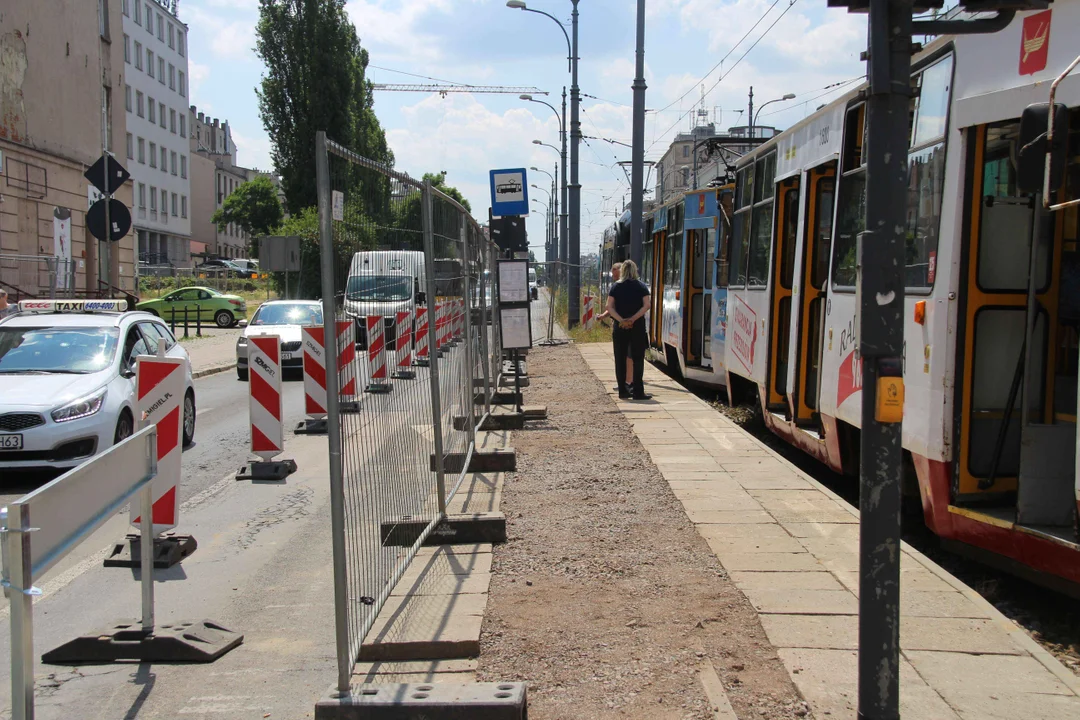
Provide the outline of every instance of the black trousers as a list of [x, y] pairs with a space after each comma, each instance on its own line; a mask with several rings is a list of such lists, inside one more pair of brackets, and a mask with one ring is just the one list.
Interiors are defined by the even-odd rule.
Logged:
[[[624, 330], [617, 325], [613, 328], [612, 335], [616, 376], [620, 393], [632, 392], [641, 395], [644, 391], [643, 384], [644, 362], [645, 353], [648, 342], [644, 320], [640, 319], [630, 330]], [[626, 362], [628, 355], [633, 360], [633, 387], [627, 387], [625, 383], [626, 367]]]

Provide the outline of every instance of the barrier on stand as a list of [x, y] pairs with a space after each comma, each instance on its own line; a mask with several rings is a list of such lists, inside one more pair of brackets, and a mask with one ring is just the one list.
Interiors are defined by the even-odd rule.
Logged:
[[396, 331], [395, 346], [396, 367], [391, 377], [397, 379], [412, 379], [416, 377], [416, 372], [412, 370], [413, 362], [412, 335], [413, 315], [411, 311], [397, 311], [395, 327]]
[[584, 328], [587, 329], [591, 328], [595, 320], [596, 315], [595, 310], [595, 297], [587, 295], [583, 297], [582, 310], [582, 316], [581, 323]]
[[382, 315], [370, 315], [366, 317], [367, 339], [368, 345], [370, 381], [364, 391], [370, 393], [386, 393], [393, 389], [388, 377], [385, 347], [384, 321]]
[[426, 368], [429, 364], [429, 318], [428, 307], [421, 306], [416, 308], [415, 359], [415, 365]]
[[267, 480], [283, 480], [298, 468], [293, 460], [273, 461], [275, 457], [284, 451], [283, 411], [281, 389], [282, 378], [280, 337], [269, 335], [249, 338], [249, 420], [251, 443], [251, 453], [259, 457], [259, 461], [250, 461], [236, 473], [236, 479]]
[[339, 413], [358, 413], [360, 409], [357, 390], [356, 373], [357, 354], [356, 349], [356, 329], [354, 321], [336, 321], [337, 336], [338, 362]]
[[[157, 430], [157, 474], [152, 484], [152, 527], [155, 567], [167, 569], [195, 551], [197, 544], [191, 536], [172, 535], [161, 538], [162, 533], [176, 527], [179, 522], [179, 505], [177, 491], [181, 478], [181, 458], [183, 447], [183, 400], [186, 392], [187, 358], [165, 357], [165, 345], [161, 342], [157, 356], [137, 356], [135, 365], [136, 383], [136, 427], [140, 429], [153, 425]], [[138, 567], [141, 548], [139, 534], [128, 534], [124, 541], [116, 544], [103, 563], [107, 567]], [[129, 511], [130, 523], [137, 528], [141, 525], [141, 508], [133, 503]]]
[[300, 434], [325, 434], [327, 426], [326, 419], [326, 371], [324, 337], [324, 327], [306, 326], [301, 328], [304, 391], [305, 397], [305, 413], [310, 417], [299, 423], [295, 431]]

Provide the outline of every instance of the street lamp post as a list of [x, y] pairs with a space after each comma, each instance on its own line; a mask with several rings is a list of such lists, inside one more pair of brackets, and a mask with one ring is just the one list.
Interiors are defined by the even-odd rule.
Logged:
[[645, 92], [647, 87], [644, 76], [645, 4], [645, 0], [637, 0], [636, 47], [636, 75], [632, 86], [633, 94], [631, 191], [630, 254], [630, 258], [640, 267], [642, 263], [643, 241], [644, 146], [645, 112]]
[[551, 193], [547, 190], [534, 183], [529, 186], [540, 191], [545, 192], [548, 198], [548, 203], [534, 198], [533, 201], [542, 204], [545, 208], [545, 251], [550, 251], [551, 219], [551, 206], [552, 198]]
[[550, 194], [552, 200], [550, 237], [548, 239], [548, 246], [546, 249], [546, 260], [549, 262], [557, 261], [559, 249], [558, 242], [558, 223], [559, 219], [558, 208], [559, 200], [557, 192], [558, 182], [558, 165], [556, 162], [555, 167], [555, 174], [550, 173], [533, 166], [529, 168], [530, 170], [543, 173], [551, 179], [552, 183]]
[[[567, 34], [566, 29], [558, 19], [546, 12], [529, 8], [523, 0], [507, 0], [507, 7], [543, 15], [554, 21], [563, 32], [568, 44], [568, 59], [571, 75], [570, 148], [570, 158], [568, 196], [564, 197], [564, 207], [568, 208], [569, 218], [567, 252], [564, 257], [568, 264], [568, 322], [571, 327], [576, 325], [580, 311], [580, 188], [578, 168], [580, 133], [579, 109], [580, 95], [578, 84], [578, 0], [572, 0], [571, 33]], [[564, 157], [564, 176], [566, 167]]]
[[554, 146], [539, 140], [533, 140], [533, 144], [550, 148], [559, 153], [562, 160], [562, 180], [561, 191], [563, 202], [563, 212], [560, 217], [561, 224], [558, 257], [559, 261], [565, 264], [568, 256], [567, 212], [566, 214], [568, 189], [567, 184], [566, 159], [566, 146], [564, 138], [563, 147], [561, 151]]
[[[765, 102], [758, 107], [757, 112], [753, 114], [750, 120], [749, 135], [752, 141], [754, 129], [756, 125], [756, 120], [760, 115], [762, 109], [768, 105], [776, 102], [780, 102], [793, 99], [797, 96], [792, 93], [787, 93], [781, 97]], [[751, 99], [752, 97], [752, 89], [751, 91]]]

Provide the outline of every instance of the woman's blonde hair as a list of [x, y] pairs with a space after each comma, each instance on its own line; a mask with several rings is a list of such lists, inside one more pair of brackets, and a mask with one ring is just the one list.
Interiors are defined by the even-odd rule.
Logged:
[[636, 264], [633, 260], [627, 260], [622, 263], [620, 281], [635, 280], [639, 278], [638, 268]]

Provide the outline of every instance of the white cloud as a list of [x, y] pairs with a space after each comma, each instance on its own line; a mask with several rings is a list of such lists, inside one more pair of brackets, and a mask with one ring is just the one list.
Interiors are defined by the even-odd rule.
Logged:
[[204, 110], [212, 112], [209, 102], [203, 98], [201, 91], [205, 82], [210, 74], [210, 66], [191, 61], [188, 66], [190, 95], [193, 103], [203, 106]]
[[257, 168], [265, 171], [272, 168], [270, 140], [260, 128], [251, 134], [237, 130], [236, 126], [231, 126], [232, 137], [238, 151], [237, 164], [246, 167]]
[[210, 3], [214, 7], [219, 7], [223, 10], [209, 10], [202, 7], [189, 7], [183, 16], [191, 28], [190, 36], [207, 47], [216, 59], [232, 61], [258, 62], [254, 49], [255, 43], [255, 28], [258, 18], [257, 6], [244, 2], [226, 4]]
[[346, 4], [346, 10], [364, 47], [383, 62], [397, 60], [437, 62], [442, 56], [439, 37], [420, 32], [417, 26], [421, 19], [429, 19], [432, 13], [447, 12], [451, 9], [451, 0], [399, 0], [395, 3], [382, 0], [349, 0]]

